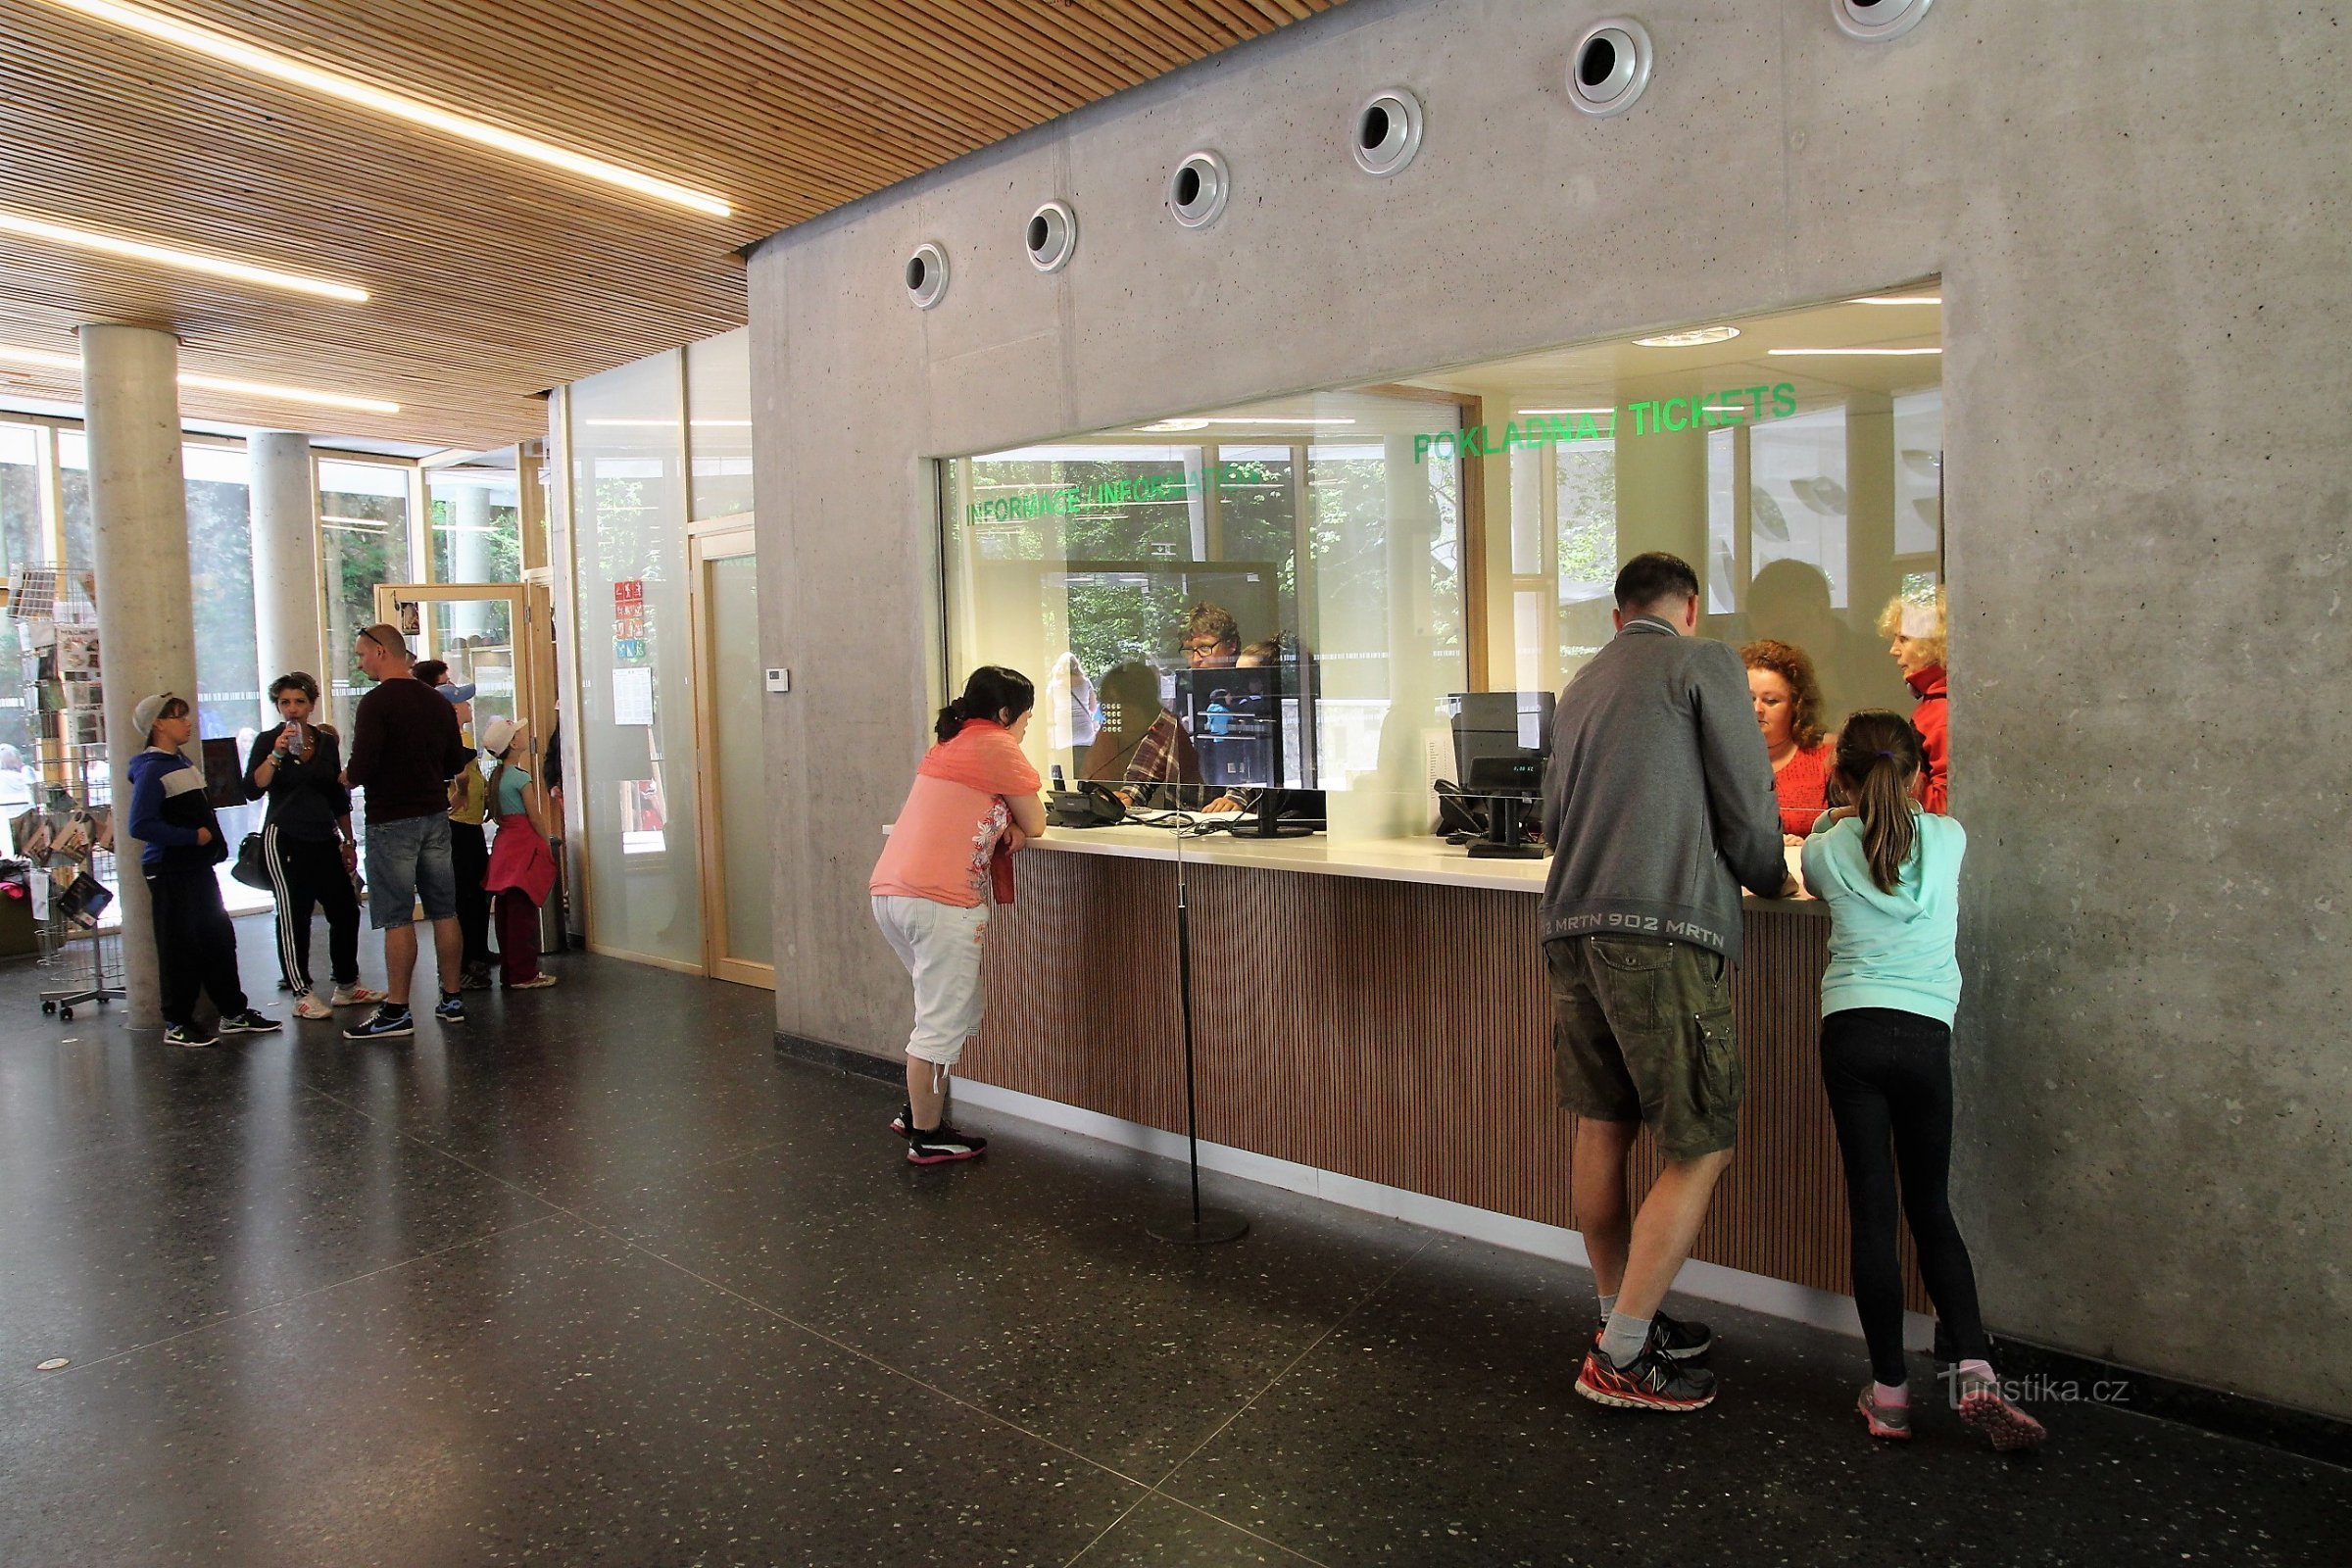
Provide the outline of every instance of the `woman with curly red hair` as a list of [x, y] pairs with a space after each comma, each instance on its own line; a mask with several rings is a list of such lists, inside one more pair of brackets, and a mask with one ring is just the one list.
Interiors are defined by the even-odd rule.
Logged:
[[1754, 713], [1774, 770], [1774, 786], [1786, 842], [1801, 844], [1820, 814], [1830, 808], [1827, 793], [1832, 760], [1830, 743], [1822, 721], [1822, 693], [1813, 662], [1801, 648], [1765, 638], [1747, 644], [1740, 651], [1746, 669]]

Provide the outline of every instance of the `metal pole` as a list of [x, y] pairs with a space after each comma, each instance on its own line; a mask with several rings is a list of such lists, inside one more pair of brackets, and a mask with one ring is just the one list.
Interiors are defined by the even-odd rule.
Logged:
[[1147, 1225], [1148, 1232], [1158, 1239], [1190, 1245], [1204, 1245], [1235, 1240], [1248, 1232], [1249, 1220], [1233, 1211], [1203, 1208], [1200, 1200], [1197, 1128], [1197, 1104], [1187, 886], [1180, 837], [1177, 841], [1176, 916], [1187, 1124], [1188, 1159], [1191, 1196], [1190, 1212]]

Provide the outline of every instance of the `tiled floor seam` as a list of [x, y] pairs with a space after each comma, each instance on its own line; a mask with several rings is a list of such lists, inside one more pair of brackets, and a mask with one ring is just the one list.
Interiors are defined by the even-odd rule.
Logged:
[[18, 1382], [17, 1387], [30, 1387], [157, 1348], [232, 1324], [276, 1311], [349, 1286], [486, 1243], [559, 1218], [561, 1209], [504, 1226], [337, 1280], [191, 1326], [183, 1330], [83, 1361], [75, 1361], [56, 1372], [37, 1374], [33, 1380]]
[[[393, 1128], [395, 1132], [488, 1179], [546, 1204], [559, 1215], [585, 1226], [612, 1241], [886, 1372], [930, 1395], [973, 1412], [1142, 1491], [1147, 1497], [1152, 1490], [1149, 1483], [1078, 1451], [972, 1401], [939, 1388], [866, 1350], [697, 1271], [548, 1197], [486, 1170], [461, 1155], [433, 1145], [412, 1133]], [[370, 1120], [377, 1120], [365, 1110], [314, 1086], [305, 1088]], [[717, 1166], [752, 1152], [745, 1151], [710, 1163]], [[1386, 1278], [1373, 1294], [1390, 1282]]]

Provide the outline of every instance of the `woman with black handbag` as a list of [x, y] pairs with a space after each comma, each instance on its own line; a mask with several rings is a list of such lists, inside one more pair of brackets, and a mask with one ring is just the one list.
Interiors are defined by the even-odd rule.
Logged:
[[[263, 827], [240, 852], [238, 877], [249, 882], [248, 858], [258, 859], [264, 884], [275, 901], [280, 962], [295, 997], [295, 1016], [315, 1020], [332, 1017], [332, 1007], [377, 1004], [385, 994], [360, 986], [358, 964], [360, 911], [353, 879], [356, 857], [349, 793], [340, 780], [339, 741], [333, 731], [309, 722], [319, 690], [313, 676], [296, 670], [273, 681], [269, 692], [282, 724], [256, 737], [245, 773], [249, 798], [269, 800]], [[322, 907], [329, 923], [329, 956], [334, 989], [329, 1003], [316, 997], [309, 969], [313, 906]]]

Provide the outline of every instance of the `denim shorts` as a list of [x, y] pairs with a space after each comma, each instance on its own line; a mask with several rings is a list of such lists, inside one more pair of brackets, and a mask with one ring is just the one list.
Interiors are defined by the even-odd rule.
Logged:
[[455, 918], [457, 912], [450, 820], [443, 812], [368, 824], [366, 861], [370, 923], [377, 931], [413, 925], [416, 904], [421, 900], [424, 919], [433, 921]]
[[1721, 954], [1681, 942], [1580, 936], [1553, 940], [1544, 946], [1555, 1008], [1555, 1059], [1561, 1104], [1580, 1116], [1602, 1122], [1642, 1122], [1654, 1133], [1660, 1152], [1669, 1160], [1683, 1160], [1735, 1148], [1744, 1077], [1735, 1032], [1728, 966]]

